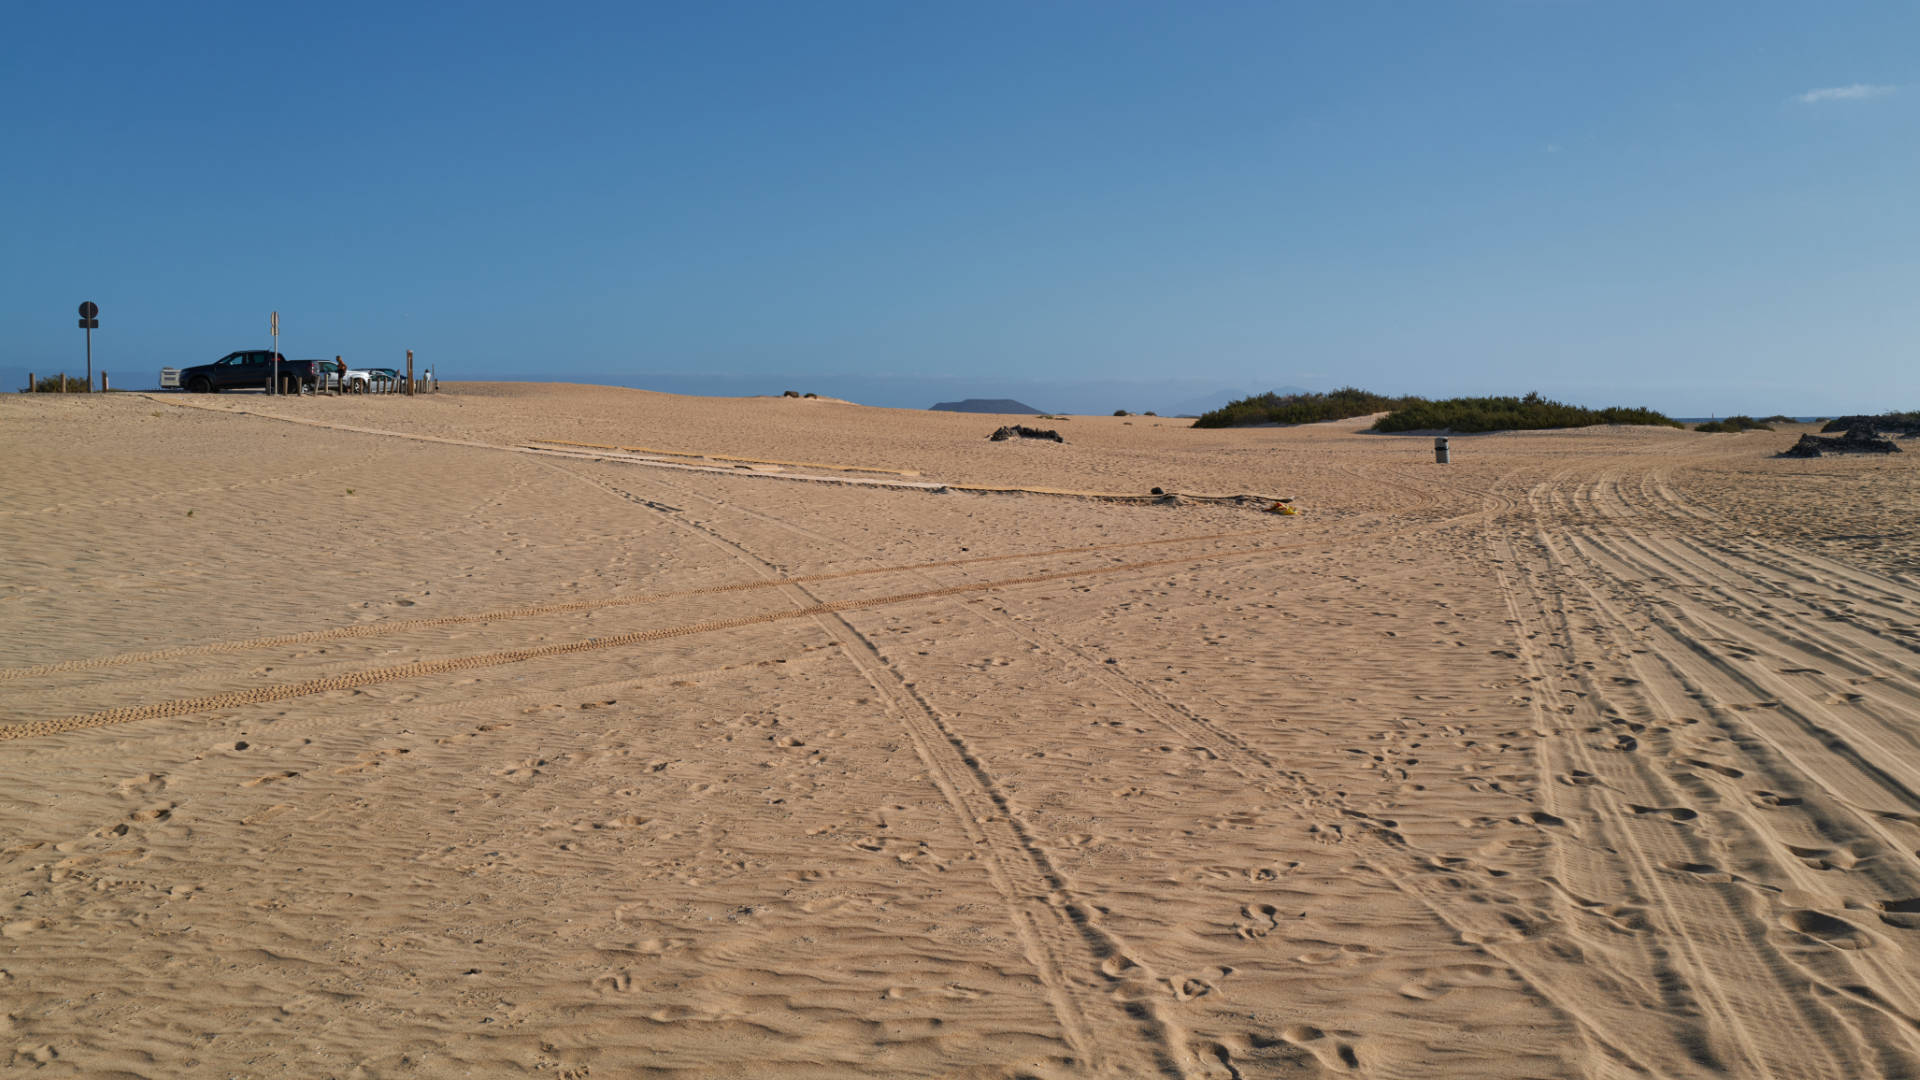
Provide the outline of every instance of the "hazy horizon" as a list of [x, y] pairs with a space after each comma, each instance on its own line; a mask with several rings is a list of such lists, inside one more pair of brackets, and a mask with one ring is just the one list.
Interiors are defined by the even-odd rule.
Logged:
[[[557, 382], [609, 386], [706, 397], [780, 396], [787, 390], [843, 399], [866, 406], [927, 410], [937, 403], [973, 399], [1013, 398], [1033, 407], [1035, 412], [1102, 416], [1120, 408], [1136, 413], [1152, 411], [1168, 417], [1203, 413], [1238, 398], [1267, 392], [1328, 391], [1344, 383], [1307, 386], [1285, 383], [1227, 388], [1213, 385], [1209, 380], [1035, 380], [842, 374], [562, 373], [520, 376], [463, 372], [458, 365], [442, 362], [440, 370], [447, 381]], [[1808, 407], [1808, 400], [1784, 400], [1749, 392], [1738, 395], [1744, 405], [1715, 404], [1699, 408], [1671, 407], [1659, 401], [1597, 391], [1586, 395], [1563, 395], [1541, 390], [1545, 396], [1589, 407], [1646, 406], [1678, 419], [1704, 419], [1740, 414], [1759, 416], [1778, 414], [1808, 417], [1874, 413], [1915, 407], [1915, 401], [1849, 401], [1840, 392], [1823, 397], [1826, 407]], [[150, 371], [96, 363], [95, 372], [108, 371], [117, 390], [157, 389], [158, 367]], [[1537, 388], [1530, 386], [1424, 393], [1428, 397], [1523, 394]], [[0, 366], [0, 390], [11, 392], [25, 386], [27, 369]], [[1365, 387], [1389, 394], [1408, 392], [1396, 387]], [[58, 373], [57, 367], [32, 372], [41, 378]], [[65, 374], [78, 376], [84, 364], [68, 366]]]

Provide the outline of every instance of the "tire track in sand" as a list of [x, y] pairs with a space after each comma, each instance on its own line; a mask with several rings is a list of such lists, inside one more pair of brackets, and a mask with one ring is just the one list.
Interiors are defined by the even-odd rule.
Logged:
[[[1195, 1060], [1182, 1035], [1148, 1001], [1114, 1001], [1120, 1008], [1089, 1008], [1090, 999], [1102, 996], [1103, 983], [1123, 980], [1134, 966], [1123, 942], [1096, 922], [1091, 906], [1074, 895], [1042, 847], [1021, 820], [985, 760], [843, 613], [848, 607], [825, 603], [802, 585], [770, 577], [797, 607], [787, 617], [810, 617], [834, 640], [850, 664], [886, 703], [886, 712], [900, 721], [919, 759], [981, 857], [1041, 982], [1065, 1038], [1077, 1056], [1102, 1073], [1130, 1077], [1154, 1074], [1186, 1078]], [[775, 566], [711, 526], [677, 518], [674, 522], [762, 574], [777, 575]], [[582, 473], [572, 476], [620, 499], [645, 504], [644, 498]], [[964, 588], [928, 590], [944, 596], [979, 590]], [[688, 494], [721, 507], [726, 504], [689, 490]]]
[[48, 675], [267, 648], [384, 636], [435, 628], [664, 603], [676, 599], [775, 588], [787, 584], [805, 584], [881, 575], [1033, 559], [1046, 559], [1111, 551], [1271, 535], [1271, 530], [1253, 530], [938, 561], [904, 566], [889, 566], [797, 576], [774, 580], [757, 580], [634, 596], [565, 601], [447, 616], [392, 620], [253, 638], [214, 642], [63, 661], [0, 670], [0, 683]]
[[399, 680], [522, 662], [542, 658], [624, 647], [653, 641], [875, 607], [1015, 587], [1265, 553], [1269, 549], [1255, 548], [1114, 564], [845, 601], [822, 603], [799, 610], [774, 612], [658, 628], [610, 636], [369, 669], [314, 679], [140, 705], [124, 706], [98, 712], [0, 727], [0, 741], [271, 702]]
[[[1516, 962], [1500, 945], [1502, 933], [1512, 933], [1505, 922], [1489, 927], [1484, 920], [1437, 908], [1433, 892], [1423, 887], [1424, 872], [1441, 861], [1412, 844], [1391, 824], [1349, 807], [1341, 795], [1324, 790], [1224, 726], [1167, 698], [1151, 685], [1126, 675], [1044, 627], [1023, 625], [1009, 616], [971, 603], [959, 609], [1028, 644], [1057, 664], [1091, 677], [1151, 723], [1158, 724], [1247, 782], [1296, 797], [1288, 806], [1300, 823], [1368, 848], [1364, 863], [1468, 942], [1503, 960], [1549, 1007], [1565, 1013], [1607, 1061], [1634, 1062], [1623, 1035], [1610, 1042], [1581, 1023], [1581, 1003], [1575, 995], [1551, 994], [1540, 969]], [[1241, 1075], [1229, 1047], [1217, 1042], [1190, 1043], [1182, 1026], [1161, 1009], [1168, 1004], [1157, 992], [1165, 982], [1137, 949], [1108, 953], [1104, 942], [1102, 973], [1125, 985], [1137, 1014], [1151, 1016], [1161, 1036], [1180, 1052], [1181, 1062], [1205, 1075]], [[1386, 535], [1421, 532], [1464, 524], [1485, 524], [1513, 511], [1517, 503], [1496, 485], [1465, 491], [1475, 498], [1472, 508], [1446, 518], [1386, 531]], [[681, 488], [683, 494], [858, 553], [850, 546], [756, 511]], [[1391, 480], [1390, 485], [1415, 492], [1423, 508], [1462, 493], [1453, 489], [1423, 493], [1417, 484]], [[919, 708], [937, 717], [931, 705], [908, 684]], [[1046, 859], [1039, 840], [1023, 828], [1023, 837]], [[979, 760], [957, 735], [950, 735], [972, 762]], [[1130, 949], [1116, 937], [1107, 938], [1113, 949]], [[1645, 1073], [1636, 1063], [1630, 1071]]]
[[[1593, 558], [1595, 548], [1645, 528], [1616, 515], [1577, 532], [1560, 530], [1562, 520], [1587, 523], [1594, 505], [1563, 493], [1572, 470], [1532, 488], [1533, 524], [1492, 536], [1505, 590], [1520, 626], [1519, 646], [1535, 689], [1531, 701], [1544, 737], [1539, 745], [1540, 799], [1563, 826], [1549, 831], [1558, 916], [1577, 964], [1546, 952], [1554, 985], [1582, 988], [1588, 1023], [1621, 1036], [1657, 1075], [1850, 1076], [1882, 1073], [1890, 1060], [1915, 1064], [1897, 1051], [1912, 1011], [1908, 978], [1862, 950], [1870, 942], [1844, 933], [1850, 923], [1803, 906], [1828, 890], [1768, 832], [1813, 810], [1818, 789], [1800, 763], [1781, 756], [1719, 711], [1729, 689], [1667, 609], [1693, 606], [1689, 591], [1703, 584], [1689, 571], [1667, 574], [1656, 597], [1635, 586], [1645, 575], [1627, 563]], [[1745, 776], [1810, 795], [1805, 799], [1745, 790]], [[1703, 707], [1718, 716], [1721, 736], [1683, 714]]]
[[[1884, 915], [1908, 907], [1920, 892], [1920, 853], [1910, 850], [1920, 824], [1920, 772], [1911, 767], [1913, 690], [1884, 671], [1901, 666], [1901, 644], [1872, 633], [1852, 638], [1848, 659], [1877, 680], [1851, 695], [1831, 693], [1829, 676], [1805, 662], [1851, 628], [1850, 620], [1827, 617], [1810, 624], [1753, 606], [1736, 583], [1770, 576], [1770, 563], [1747, 556], [1714, 555], [1690, 543], [1685, 532], [1672, 536], [1642, 526], [1645, 517], [1610, 472], [1555, 497], [1618, 525], [1569, 538], [1570, 549], [1647, 611], [1658, 658], [1675, 690], [1700, 704], [1721, 736], [1676, 751], [1668, 765], [1704, 800], [1729, 787], [1747, 797], [1749, 784], [1764, 784], [1760, 799], [1727, 799], [1737, 810], [1714, 815], [1728, 860], [1745, 856], [1744, 874], [1768, 894], [1767, 915], [1790, 930], [1786, 941], [1823, 941], [1838, 948], [1782, 950], [1792, 968], [1824, 997], [1822, 1006], [1867, 1044], [1835, 1047], [1855, 1052], [1847, 1073], [1862, 1074], [1876, 1044], [1898, 1044], [1902, 1033], [1920, 1030], [1920, 983], [1901, 936], [1867, 930], [1877, 921], [1897, 930], [1915, 930], [1911, 921]], [[1782, 592], [1787, 602], [1807, 607], [1833, 585], [1816, 580]], [[1681, 585], [1668, 596], [1649, 600], [1636, 581], [1655, 575]], [[1911, 1048], [1897, 1072], [1916, 1067]]]

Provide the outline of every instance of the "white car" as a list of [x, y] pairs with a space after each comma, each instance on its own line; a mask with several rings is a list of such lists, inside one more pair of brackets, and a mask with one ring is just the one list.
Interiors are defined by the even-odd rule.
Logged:
[[396, 387], [399, 376], [397, 370], [389, 368], [355, 369], [349, 368], [345, 374], [345, 391], [351, 393], [379, 393], [392, 392]]

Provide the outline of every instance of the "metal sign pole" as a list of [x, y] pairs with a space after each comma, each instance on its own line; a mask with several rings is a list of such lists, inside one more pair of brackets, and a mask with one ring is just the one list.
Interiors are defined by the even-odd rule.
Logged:
[[[91, 301], [83, 301], [78, 308], [79, 321], [78, 326], [86, 332], [87, 393], [92, 393], [91, 352], [91, 330], [98, 327], [98, 306]], [[64, 375], [62, 375], [62, 385], [64, 390]]]

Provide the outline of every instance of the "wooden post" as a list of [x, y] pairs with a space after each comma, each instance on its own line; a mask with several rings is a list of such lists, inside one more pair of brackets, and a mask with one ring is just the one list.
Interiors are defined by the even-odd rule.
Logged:
[[57, 374], [59, 388], [61, 393], [67, 393], [67, 382], [63, 371]]
[[103, 370], [100, 375], [100, 387], [102, 393], [109, 392], [109, 382], [108, 373]]
[[28, 392], [36, 392], [35, 374], [29, 371]]
[[415, 393], [414, 374], [414, 356], [413, 351], [409, 349], [407, 352], [407, 358], [406, 395], [411, 396]]

